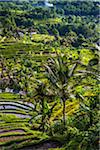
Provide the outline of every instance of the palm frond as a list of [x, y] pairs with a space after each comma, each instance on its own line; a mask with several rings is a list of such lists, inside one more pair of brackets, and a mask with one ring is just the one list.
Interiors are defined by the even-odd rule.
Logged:
[[97, 78], [96, 79], [100, 81], [100, 76], [95, 73], [95, 72], [84, 70], [78, 70], [79, 73], [83, 73], [93, 75]]
[[75, 68], [76, 70], [77, 64], [74, 64], [70, 70], [69, 69], [68, 77], [71, 77], [73, 75]]

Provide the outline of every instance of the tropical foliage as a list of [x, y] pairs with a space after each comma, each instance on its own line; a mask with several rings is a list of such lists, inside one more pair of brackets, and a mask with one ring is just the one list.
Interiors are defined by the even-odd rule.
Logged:
[[100, 51], [98, 38], [99, 32], [99, 1], [68, 1], [64, 0], [60, 1], [49, 1], [49, 2], [30, 0], [32, 1], [23, 1], [4, 2], [0, 2], [0, 150], [6, 150], [10, 149], [15, 150], [19, 149], [26, 150], [30, 149], [69, 150], [95, 150], [99, 149], [99, 98], [100, 88], [99, 84], [100, 80], [99, 73], [99, 61]]

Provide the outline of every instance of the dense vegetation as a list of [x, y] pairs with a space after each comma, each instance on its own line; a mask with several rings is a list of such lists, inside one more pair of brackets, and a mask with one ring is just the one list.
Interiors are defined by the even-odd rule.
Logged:
[[60, 1], [53, 1], [48, 2], [31, 0], [29, 1], [18, 1], [0, 2], [0, 150], [17, 149], [21, 149], [25, 150], [30, 149], [69, 150], [98, 150], [99, 148], [99, 83], [100, 79], [99, 74], [99, 58], [100, 54], [99, 41], [99, 9], [100, 5], [98, 1], [68, 1], [64, 0]]

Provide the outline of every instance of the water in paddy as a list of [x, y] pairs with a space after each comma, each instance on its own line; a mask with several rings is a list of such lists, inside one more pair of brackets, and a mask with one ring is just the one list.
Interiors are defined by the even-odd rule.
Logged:
[[31, 115], [29, 115], [29, 111], [33, 111], [34, 109], [34, 105], [33, 104], [28, 102], [24, 102], [20, 101], [20, 100], [15, 102], [6, 100], [5, 102], [4, 99], [1, 99], [0, 104], [0, 112], [2, 112], [8, 114], [13, 114], [17, 116], [17, 117], [24, 118], [31, 118]]

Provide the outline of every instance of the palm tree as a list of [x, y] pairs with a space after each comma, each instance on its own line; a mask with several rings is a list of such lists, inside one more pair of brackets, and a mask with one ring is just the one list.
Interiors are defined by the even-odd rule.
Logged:
[[65, 128], [66, 122], [66, 115], [65, 110], [66, 112], [66, 100], [69, 99], [70, 95], [69, 88], [70, 90], [70, 80], [72, 77], [75, 70], [77, 66], [77, 63], [73, 64], [71, 64], [67, 61], [67, 57], [65, 56], [61, 56], [57, 55], [57, 58], [53, 59], [55, 58], [50, 58], [48, 61], [48, 63], [44, 65], [45, 67], [47, 77], [49, 80], [51, 84], [53, 89], [55, 92], [55, 94], [59, 96], [61, 101], [63, 104], [63, 122]]

